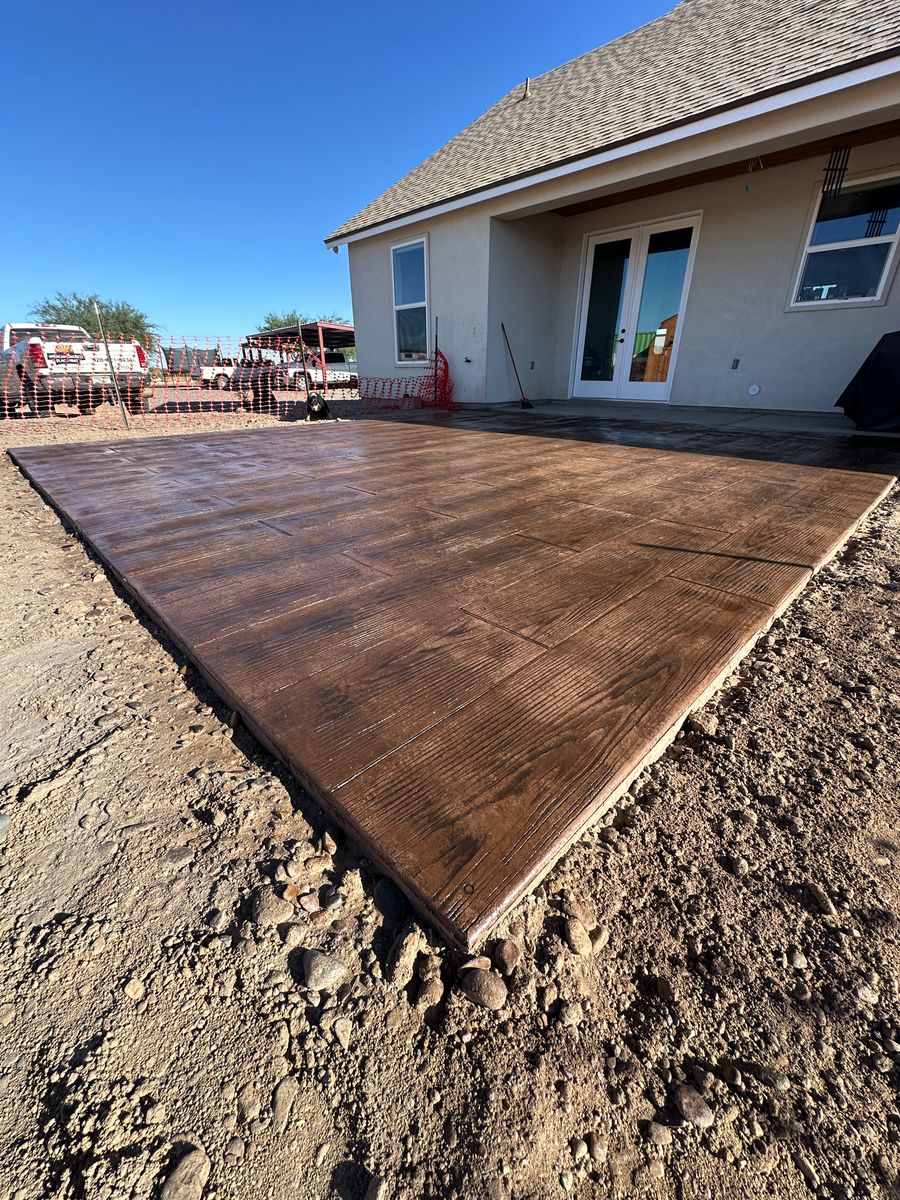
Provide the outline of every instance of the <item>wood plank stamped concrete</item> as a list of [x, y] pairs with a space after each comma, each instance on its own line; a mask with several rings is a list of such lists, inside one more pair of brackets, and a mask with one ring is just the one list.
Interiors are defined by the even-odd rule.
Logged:
[[704, 700], [891, 486], [888, 476], [446, 425], [358, 422], [271, 430], [16, 449], [13, 459], [255, 731], [438, 928], [461, 945], [473, 947], [671, 740], [687, 713]]

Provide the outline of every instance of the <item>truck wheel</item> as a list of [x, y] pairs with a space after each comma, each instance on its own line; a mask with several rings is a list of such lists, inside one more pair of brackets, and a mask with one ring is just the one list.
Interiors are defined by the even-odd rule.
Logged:
[[40, 393], [35, 383], [25, 375], [21, 380], [22, 397], [26, 403], [32, 410], [35, 416], [41, 418], [54, 416], [54, 408], [51, 393], [45, 395]]
[[147, 409], [143, 389], [135, 393], [129, 392], [122, 396], [126, 408], [129, 413], [135, 414], [144, 413]]
[[221, 374], [214, 377], [213, 381], [213, 385], [217, 390], [222, 391], [227, 390], [229, 381], [228, 376], [223, 374]]

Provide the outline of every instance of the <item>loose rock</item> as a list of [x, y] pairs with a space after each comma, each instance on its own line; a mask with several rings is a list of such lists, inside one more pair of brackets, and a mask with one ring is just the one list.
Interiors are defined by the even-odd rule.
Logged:
[[311, 991], [326, 992], [332, 992], [349, 978], [349, 969], [337, 959], [321, 951], [315, 950], [309, 950], [304, 953], [303, 960], [304, 976], [306, 985]]
[[160, 1191], [160, 1200], [200, 1200], [210, 1173], [210, 1161], [202, 1148], [191, 1148], [169, 1173]]
[[583, 1010], [581, 1004], [577, 1001], [564, 1001], [560, 1006], [558, 1016], [558, 1021], [563, 1026], [573, 1028], [577, 1028], [581, 1023], [583, 1016]]
[[433, 977], [422, 982], [416, 1000], [417, 1005], [423, 1008], [430, 1008], [440, 1003], [444, 995], [444, 987], [440, 977]]
[[469, 958], [460, 964], [459, 969], [460, 973], [470, 970], [480, 970], [489, 971], [492, 966], [491, 959], [485, 955], [477, 955]]
[[713, 737], [717, 733], [719, 725], [719, 718], [715, 713], [705, 710], [701, 710], [691, 714], [685, 723], [690, 731], [702, 736]]
[[251, 897], [250, 908], [251, 919], [256, 924], [264, 928], [268, 928], [291, 921], [295, 912], [293, 905], [276, 894], [270, 886], [263, 886], [256, 889]]
[[254, 1121], [260, 1114], [261, 1106], [253, 1084], [248, 1082], [237, 1092], [237, 1103], [239, 1116], [244, 1123]]
[[682, 1085], [676, 1090], [675, 1099], [678, 1110], [686, 1121], [698, 1128], [703, 1129], [710, 1127], [714, 1121], [714, 1116], [712, 1110], [696, 1089], [688, 1085]]
[[581, 956], [590, 955], [593, 951], [592, 941], [589, 933], [580, 920], [576, 918], [569, 918], [565, 923], [564, 929], [565, 939], [570, 949], [575, 953]]
[[825, 915], [833, 917], [837, 914], [836, 907], [824, 889], [814, 880], [808, 878], [805, 882], [806, 886], [819, 908]]
[[507, 938], [498, 942], [494, 950], [494, 961], [498, 970], [505, 976], [510, 976], [513, 972], [521, 959], [523, 951], [521, 945], [512, 939]]
[[610, 936], [610, 931], [607, 925], [601, 925], [594, 929], [591, 933], [592, 952], [596, 954], [603, 950], [609, 942]]
[[293, 1104], [299, 1090], [299, 1083], [295, 1077], [289, 1075], [282, 1079], [276, 1087], [273, 1094], [272, 1102], [273, 1122], [275, 1129], [278, 1133], [283, 1133], [287, 1127]]
[[809, 1186], [813, 1188], [818, 1188], [820, 1182], [818, 1174], [814, 1167], [806, 1157], [799, 1151], [795, 1151], [793, 1156], [795, 1164]]
[[608, 1139], [594, 1131], [590, 1131], [585, 1138], [591, 1159], [595, 1162], [602, 1163], [606, 1161], [608, 1154]]
[[506, 985], [501, 977], [493, 971], [474, 969], [463, 972], [461, 978], [461, 987], [466, 996], [476, 1005], [494, 1011], [501, 1009], [506, 1004], [507, 994]]
[[654, 1145], [658, 1147], [665, 1147], [670, 1145], [672, 1141], [671, 1129], [655, 1121], [649, 1121], [647, 1128], [647, 1139]]
[[410, 924], [403, 929], [396, 939], [388, 956], [386, 967], [386, 975], [389, 981], [399, 988], [405, 988], [412, 981], [416, 960], [425, 947], [425, 940], [421, 929], [416, 925]]
[[225, 1148], [224, 1155], [227, 1162], [235, 1163], [243, 1159], [246, 1150], [246, 1146], [243, 1140], [236, 1136], [231, 1138]]
[[146, 987], [143, 981], [136, 976], [132, 976], [124, 985], [123, 990], [126, 996], [133, 1001], [137, 1003], [144, 999], [146, 992]]

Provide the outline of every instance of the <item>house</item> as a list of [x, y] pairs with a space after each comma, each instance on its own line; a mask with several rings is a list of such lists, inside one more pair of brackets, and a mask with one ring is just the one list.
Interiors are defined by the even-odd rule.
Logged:
[[882, 333], [900, 328], [900, 283], [895, 279], [900, 231], [900, 4], [895, 0], [685, 0], [642, 28], [520, 85], [330, 236], [327, 245], [348, 245], [358, 356], [368, 376], [415, 374], [432, 349], [435, 322], [462, 403], [506, 403], [514, 398], [500, 325], [505, 325], [530, 398], [580, 397], [795, 410], [828, 410]]

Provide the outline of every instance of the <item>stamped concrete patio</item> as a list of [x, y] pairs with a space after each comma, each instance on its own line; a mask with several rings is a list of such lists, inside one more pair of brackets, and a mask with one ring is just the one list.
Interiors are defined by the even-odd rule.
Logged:
[[471, 947], [669, 742], [690, 710], [701, 703], [891, 485], [890, 475], [776, 461], [743, 431], [715, 441], [695, 430], [677, 440], [660, 429], [619, 430], [564, 416], [522, 419], [507, 413], [414, 421], [370, 421], [15, 450], [13, 458], [256, 733], [446, 935]]

